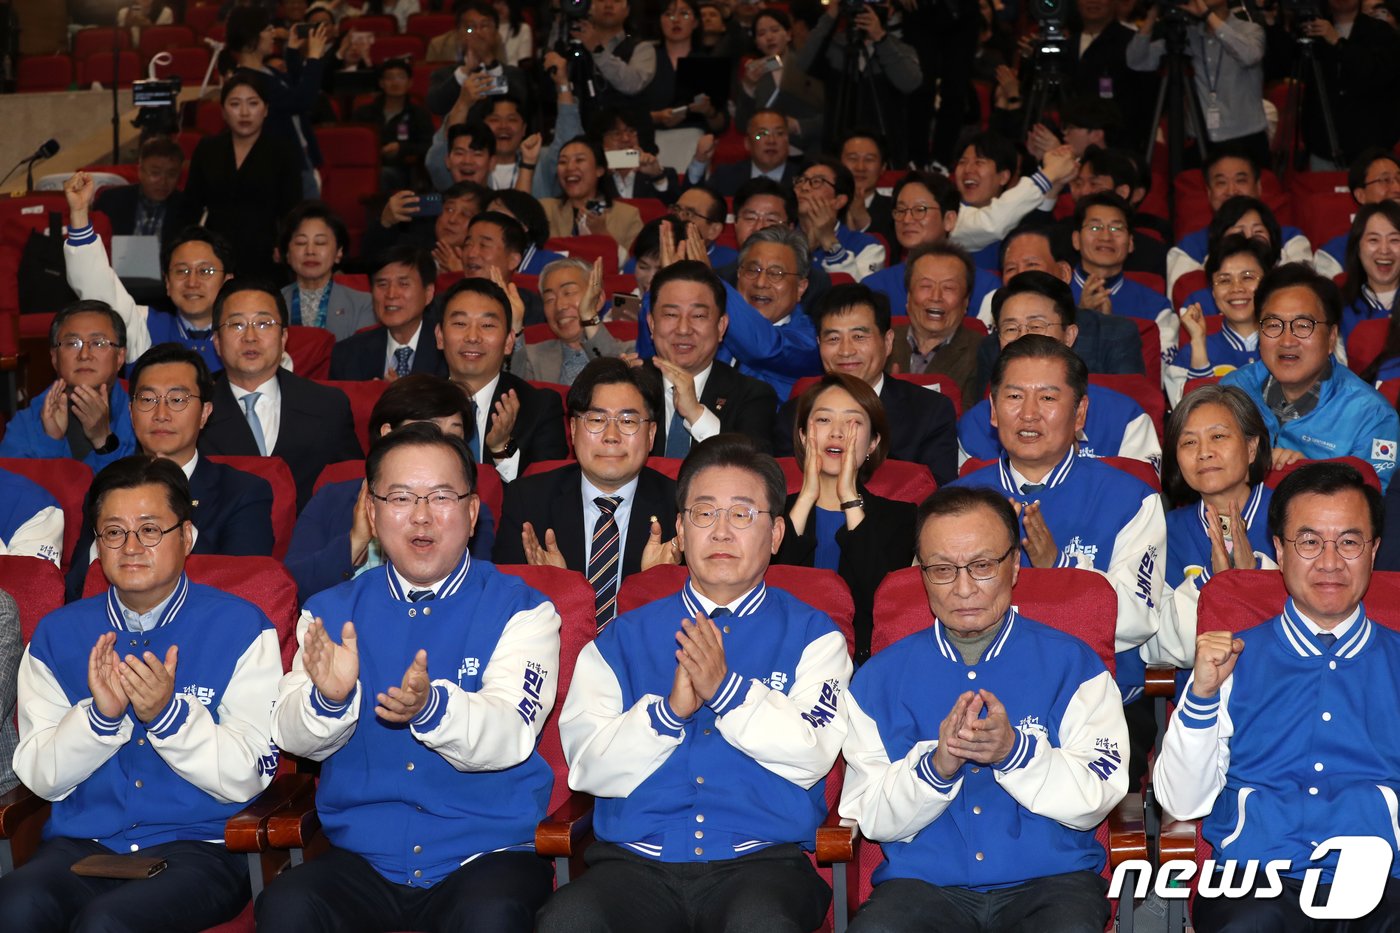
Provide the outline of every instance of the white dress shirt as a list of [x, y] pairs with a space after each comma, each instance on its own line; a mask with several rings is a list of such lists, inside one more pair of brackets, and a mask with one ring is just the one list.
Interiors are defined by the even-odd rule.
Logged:
[[[266, 450], [270, 454], [274, 451], [280, 430], [280, 386], [275, 374], [254, 390], [262, 394], [255, 403], [254, 408], [262, 426]], [[236, 386], [230, 381], [229, 385], [240, 413], [247, 419], [242, 400], [250, 391]]]
[[[486, 441], [487, 427], [492, 409], [492, 401], [500, 378], [499, 374], [471, 397], [475, 407], [476, 425], [479, 449], [484, 461], [488, 454]], [[517, 450], [508, 458], [497, 461], [493, 464], [503, 482], [509, 482], [516, 478], [520, 467], [520, 452], [517, 445]]]

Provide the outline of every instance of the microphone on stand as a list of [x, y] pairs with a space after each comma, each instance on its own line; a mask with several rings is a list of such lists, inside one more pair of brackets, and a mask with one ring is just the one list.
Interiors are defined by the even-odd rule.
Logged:
[[35, 152], [17, 162], [15, 166], [0, 179], [0, 184], [4, 183], [21, 165], [27, 165], [27, 190], [33, 190], [33, 167], [35, 163], [49, 159], [60, 151], [60, 145], [56, 139], [50, 138], [43, 143]]

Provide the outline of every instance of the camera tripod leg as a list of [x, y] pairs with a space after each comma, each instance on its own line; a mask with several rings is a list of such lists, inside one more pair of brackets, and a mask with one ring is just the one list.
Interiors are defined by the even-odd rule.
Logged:
[[1342, 153], [1334, 118], [1328, 98], [1327, 89], [1321, 65], [1315, 55], [1309, 54], [1307, 58], [1311, 65], [1312, 75], [1322, 113], [1330, 156], [1335, 166], [1339, 169], [1345, 170], [1347, 166]]

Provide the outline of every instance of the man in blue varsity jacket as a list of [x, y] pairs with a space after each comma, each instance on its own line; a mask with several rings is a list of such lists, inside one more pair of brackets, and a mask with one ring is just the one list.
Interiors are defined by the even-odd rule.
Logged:
[[845, 639], [827, 615], [764, 583], [764, 574], [782, 539], [785, 484], [778, 463], [740, 436], [725, 433], [695, 446], [678, 477], [676, 530], [691, 575], [680, 593], [616, 618], [581, 653], [559, 724], [573, 788], [596, 795], [594, 826], [598, 842], [588, 850], [589, 871], [557, 892], [538, 918], [541, 933], [660, 930], [812, 930], [822, 922], [831, 894], [804, 855], [826, 810], [823, 787], [846, 730], [840, 700], [852, 670]]
[[1129, 737], [1117, 688], [1100, 658], [1081, 640], [1019, 615], [1010, 603], [1017, 574], [1018, 518], [1005, 497], [995, 490], [951, 487], [937, 492], [920, 506], [917, 554], [932, 615], [929, 627], [875, 654], [854, 679], [846, 701], [849, 729], [843, 750], [848, 766], [840, 808], [841, 817], [856, 820], [865, 836], [884, 844], [885, 861], [874, 873], [875, 892], [850, 925], [852, 933], [919, 931], [937, 916], [939, 931], [983, 933], [1014, 929], [1052, 933], [1101, 930], [1110, 913], [1101, 869], [1106, 856], [1093, 831], [1129, 789], [1123, 757]]
[[840, 220], [846, 206], [855, 195], [855, 182], [850, 170], [834, 156], [816, 156], [809, 159], [792, 183], [797, 195], [799, 229], [806, 238], [813, 262], [829, 273], [844, 273], [860, 280], [884, 267], [887, 256], [886, 247], [873, 235], [849, 229]]
[[[185, 474], [170, 460], [135, 455], [108, 466], [93, 480], [88, 520], [97, 529], [101, 567], [112, 584], [106, 593], [68, 605], [43, 618], [23, 658], [19, 675], [19, 745], [14, 757], [15, 773], [27, 787], [53, 803], [40, 848], [28, 864], [0, 879], [0, 916], [8, 929], [30, 931], [95, 930], [197, 931], [229, 921], [246, 906], [249, 895], [247, 862], [221, 845], [226, 821], [265, 787], [279, 764], [269, 717], [282, 667], [276, 631], [260, 610], [242, 600], [189, 581], [183, 567], [193, 545], [192, 506]], [[135, 883], [107, 873], [77, 875], [71, 866], [92, 856], [165, 859], [164, 871]]]
[[1372, 463], [1384, 491], [1393, 478], [1400, 435], [1400, 421], [1393, 406], [1378, 392], [1334, 359], [1341, 316], [1341, 300], [1336, 284], [1299, 262], [1277, 266], [1263, 278], [1255, 294], [1255, 312], [1260, 331], [1260, 360], [1229, 373], [1221, 381], [1221, 385], [1236, 385], [1248, 393], [1259, 409], [1271, 437], [1275, 468], [1303, 459], [1324, 459], [1352, 456]]
[[310, 599], [298, 624], [299, 650], [273, 709], [273, 736], [283, 750], [323, 762], [316, 803], [330, 851], [277, 879], [257, 901], [257, 924], [260, 931], [441, 930], [475, 929], [527, 933], [552, 886], [551, 866], [532, 851], [536, 823], [544, 816], [554, 777], [535, 748], [556, 694], [560, 617], [546, 597], [467, 552], [478, 509], [475, 464], [464, 442], [427, 423], [413, 423], [389, 433], [372, 448], [366, 464], [371, 531], [379, 540], [386, 564]]
[[[1240, 929], [1288, 932], [1323, 929], [1391, 931], [1400, 912], [1400, 862], [1392, 862], [1396, 845], [1395, 820], [1400, 737], [1395, 728], [1400, 702], [1391, 686], [1400, 663], [1400, 634], [1369, 619], [1363, 602], [1383, 528], [1382, 498], [1350, 465], [1308, 464], [1283, 479], [1269, 506], [1269, 525], [1288, 597], [1279, 616], [1238, 630], [1198, 634], [1194, 670], [1170, 724], [1153, 775], [1164, 809], [1179, 818], [1204, 818], [1202, 833], [1214, 848], [1216, 861], [1287, 860], [1282, 893], [1273, 897], [1195, 898], [1192, 920], [1201, 933]], [[1390, 866], [1382, 900], [1366, 918], [1334, 925], [1312, 922], [1299, 908], [1305, 872], [1322, 871], [1310, 903], [1327, 905], [1341, 860], [1360, 873], [1362, 859], [1340, 857], [1335, 849], [1311, 858], [1319, 843], [1336, 836], [1372, 836], [1373, 856]]]

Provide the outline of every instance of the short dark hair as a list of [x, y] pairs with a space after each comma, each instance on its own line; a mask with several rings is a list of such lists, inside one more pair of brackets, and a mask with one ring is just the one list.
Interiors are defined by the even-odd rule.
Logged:
[[714, 467], [736, 467], [750, 472], [758, 477], [764, 486], [768, 510], [775, 521], [784, 515], [787, 483], [782, 469], [771, 455], [758, 449], [747, 435], [736, 433], [720, 433], [692, 446], [681, 466], [677, 479], [676, 493], [678, 510], [686, 509], [691, 483], [697, 475], [706, 469]]
[[531, 241], [536, 247], [543, 247], [550, 236], [548, 216], [541, 205], [530, 193], [513, 189], [494, 190], [486, 206], [497, 201], [524, 226]]
[[453, 184], [442, 192], [442, 197], [444, 202], [465, 198], [471, 198], [475, 200], [479, 207], [484, 207], [489, 201], [491, 194], [491, 190], [481, 184], [470, 181], [461, 181]]
[[1137, 185], [1140, 173], [1131, 157], [1120, 150], [1088, 146], [1081, 160], [1081, 164], [1089, 166], [1093, 175], [1105, 175], [1111, 178], [1114, 189], [1126, 185], [1130, 190]]
[[468, 225], [468, 230], [481, 223], [490, 223], [495, 225], [501, 230], [503, 243], [508, 251], [523, 255], [528, 249], [531, 242], [523, 225], [510, 215], [497, 211], [484, 211], [471, 218]]
[[1261, 222], [1270, 233], [1270, 241], [1277, 251], [1283, 247], [1281, 228], [1273, 211], [1262, 200], [1242, 195], [1236, 195], [1227, 199], [1216, 212], [1207, 228], [1207, 243], [1212, 243], [1224, 236], [1226, 231], [1237, 223], [1248, 213], [1252, 211], [1259, 215]]
[[442, 294], [440, 305], [444, 318], [452, 302], [461, 294], [468, 293], [480, 295], [497, 303], [500, 307], [505, 322], [508, 328], [511, 322], [511, 307], [507, 293], [491, 280], [477, 277], [468, 277], [454, 283]]
[[1342, 305], [1339, 289], [1331, 279], [1316, 272], [1309, 263], [1291, 262], [1279, 265], [1264, 275], [1255, 293], [1255, 321], [1262, 320], [1264, 310], [1270, 298], [1279, 291], [1294, 287], [1308, 288], [1317, 298], [1326, 317], [1325, 323], [1333, 327], [1340, 326]]
[[1400, 168], [1400, 156], [1391, 150], [1382, 147], [1374, 146], [1366, 149], [1351, 163], [1348, 173], [1348, 189], [1353, 192], [1358, 189], [1364, 189], [1366, 182], [1366, 176], [1372, 164], [1378, 161], [1388, 161]]
[[499, 26], [499, 14], [492, 3], [481, 0], [467, 0], [463, 2], [459, 1], [452, 8], [457, 28], [461, 28], [461, 22], [466, 13], [473, 12], [489, 17]]
[[458, 139], [464, 136], [468, 138], [468, 144], [470, 148], [481, 151], [485, 151], [494, 156], [496, 151], [496, 139], [494, 134], [484, 123], [476, 122], [467, 122], [454, 125], [447, 131], [447, 142], [449, 151]]
[[400, 243], [385, 250], [372, 260], [368, 267], [370, 283], [385, 268], [392, 265], [405, 265], [417, 271], [422, 284], [426, 286], [435, 284], [437, 273], [436, 264], [430, 252], [418, 246]]
[[748, 201], [759, 196], [771, 196], [779, 199], [783, 202], [788, 224], [795, 222], [798, 210], [795, 193], [792, 187], [782, 185], [765, 176], [759, 176], [743, 183], [737, 190], [732, 201], [734, 213], [736, 217]]
[[1017, 228], [1007, 235], [1001, 242], [998, 255], [998, 270], [1003, 269], [1005, 262], [1005, 257], [1012, 243], [1021, 237], [1034, 236], [1044, 240], [1050, 253], [1053, 262], [1071, 264], [1074, 260], [1074, 254], [1070, 238], [1061, 226], [1041, 223], [1030, 223]]
[[182, 344], [167, 342], [152, 346], [131, 365], [128, 380], [133, 404], [135, 394], [140, 384], [141, 377], [145, 370], [153, 366], [171, 364], [188, 364], [195, 370], [195, 391], [202, 402], [213, 402], [214, 382], [206, 362], [200, 354]]
[[1349, 490], [1359, 490], [1366, 499], [1371, 523], [1371, 537], [1382, 538], [1384, 527], [1384, 503], [1381, 493], [1366, 482], [1361, 473], [1350, 464], [1326, 461], [1303, 464], [1283, 478], [1273, 492], [1268, 512], [1268, 530], [1271, 535], [1280, 539], [1284, 538], [1289, 505], [1298, 495], [1311, 494], [1330, 496]]
[[832, 286], [821, 298], [811, 314], [819, 337], [826, 320], [860, 307], [868, 307], [871, 311], [880, 335], [888, 333], [893, 325], [889, 299], [885, 294], [860, 283], [843, 283]]
[[212, 311], [212, 326], [217, 329], [221, 326], [223, 311], [226, 301], [234, 294], [246, 292], [262, 293], [272, 299], [276, 307], [279, 322], [285, 330], [290, 324], [288, 307], [280, 289], [269, 280], [256, 276], [231, 279], [224, 284], [214, 301]]
[[724, 197], [704, 184], [687, 186], [686, 191], [698, 191], [709, 198], [709, 206], [703, 215], [707, 222], [724, 224], [728, 211]]
[[278, 244], [284, 264], [286, 261], [291, 242], [301, 224], [311, 220], [319, 220], [326, 224], [336, 241], [336, 247], [341, 250], [349, 249], [350, 240], [347, 226], [341, 217], [322, 200], [305, 200], [293, 207], [280, 221]]
[[1263, 483], [1272, 465], [1272, 448], [1269, 433], [1258, 408], [1247, 393], [1237, 386], [1206, 384], [1198, 387], [1185, 395], [1173, 410], [1166, 426], [1161, 471], [1164, 493], [1175, 508], [1200, 500], [1200, 494], [1188, 485], [1181, 471], [1177, 454], [1177, 446], [1188, 419], [1194, 410], [1204, 405], [1217, 404], [1231, 412], [1244, 438], [1258, 440], [1256, 454], [1249, 466], [1247, 476], [1250, 486]]
[[848, 167], [835, 156], [819, 155], [808, 158], [799, 172], [799, 176], [804, 175], [810, 168], [818, 166], [830, 169], [834, 174], [834, 192], [836, 196], [846, 196], [848, 203], [855, 195], [855, 184], [853, 175]]
[[153, 158], [166, 158], [180, 162], [184, 162], [184, 152], [177, 142], [167, 135], [155, 135], [148, 138], [142, 143], [139, 151], [138, 162]]
[[1112, 191], [1101, 191], [1081, 198], [1076, 204], [1073, 217], [1074, 230], [1082, 230], [1088, 211], [1096, 207], [1107, 208], [1119, 211], [1123, 215], [1130, 237], [1134, 228], [1132, 208], [1126, 200]]
[[804, 465], [807, 452], [803, 439], [808, 421], [820, 395], [830, 388], [840, 388], [848, 392], [867, 417], [872, 435], [879, 437], [876, 448], [858, 467], [858, 480], [867, 483], [870, 477], [888, 457], [890, 444], [890, 428], [883, 404], [873, 388], [860, 378], [846, 374], [827, 372], [799, 396], [794, 418], [793, 447], [798, 466]]
[[1236, 233], [1223, 236], [1211, 246], [1204, 267], [1208, 281], [1219, 271], [1225, 260], [1239, 254], [1247, 254], [1256, 259], [1265, 274], [1277, 264], [1279, 253], [1277, 244], [1267, 244], [1255, 238]]
[[[249, 87], [266, 103], [270, 100], [270, 86], [268, 81], [259, 74], [243, 69], [239, 69], [225, 79], [220, 92], [220, 103], [225, 103], [234, 90], [240, 87]], [[230, 44], [229, 49], [236, 48]]]
[[477, 470], [475, 461], [465, 441], [454, 436], [443, 433], [437, 425], [430, 421], [415, 421], [401, 426], [372, 441], [365, 465], [366, 479], [372, 491], [379, 478], [383, 460], [396, 448], [410, 446], [420, 447], [437, 446], [445, 447], [456, 454], [462, 466], [469, 492], [477, 493]]
[[998, 172], [1007, 171], [1015, 173], [1018, 167], [1018, 159], [1015, 145], [1005, 137], [996, 132], [982, 131], [973, 133], [960, 141], [955, 151], [959, 158], [966, 149], [970, 148], [980, 157], [992, 160]]
[[1027, 334], [1009, 343], [1002, 349], [994, 364], [991, 380], [992, 394], [996, 394], [1005, 381], [1007, 370], [1012, 363], [1021, 359], [1047, 359], [1058, 360], [1064, 364], [1067, 386], [1075, 395], [1076, 403], [1086, 397], [1088, 385], [1088, 370], [1084, 361], [1073, 350], [1054, 338], [1041, 334]]
[[652, 309], [654, 310], [662, 287], [673, 282], [692, 282], [708, 286], [715, 300], [718, 312], [722, 315], [727, 313], [727, 293], [723, 282], [708, 264], [694, 260], [682, 260], [660, 269], [652, 279], [649, 295]]
[[225, 37], [227, 48], [230, 53], [239, 52], [257, 47], [262, 32], [270, 23], [270, 15], [264, 6], [235, 6], [229, 11], [225, 24]]
[[837, 151], [842, 151], [846, 143], [858, 139], [865, 139], [871, 141], [876, 146], [882, 166], [887, 164], [887, 143], [883, 134], [873, 128], [866, 126], [860, 126], [849, 130], [842, 138]]
[[1248, 163], [1256, 179], [1261, 179], [1264, 168], [1252, 151], [1246, 147], [1238, 145], [1225, 144], [1211, 147], [1211, 150], [1202, 163], [1202, 173], [1208, 184], [1211, 170], [1222, 161], [1228, 158], [1238, 159]]
[[999, 325], [1003, 306], [1013, 297], [1023, 294], [1041, 295], [1052, 302], [1065, 328], [1074, 325], [1077, 318], [1076, 304], [1070, 286], [1054, 275], [1040, 270], [1029, 270], [1015, 275], [993, 293], [991, 307], [994, 324]]
[[126, 347], [127, 336], [125, 323], [121, 316], [106, 302], [93, 299], [86, 299], [71, 303], [56, 313], [49, 330], [49, 346], [55, 349], [63, 325], [68, 319], [78, 314], [93, 313], [106, 315], [111, 323], [117, 347]]
[[961, 263], [964, 269], [965, 291], [970, 300], [975, 285], [976, 269], [973, 259], [967, 251], [947, 240], [933, 243], [923, 244], [911, 251], [905, 259], [904, 286], [907, 293], [911, 286], [917, 261], [927, 257], [950, 257]]
[[470, 437], [475, 433], [471, 402], [466, 393], [459, 385], [443, 377], [427, 373], [412, 373], [390, 383], [373, 407], [369, 421], [371, 443], [380, 436], [385, 426], [396, 428], [409, 422], [424, 421], [458, 415], [462, 417], [466, 436]]
[[594, 391], [600, 386], [621, 384], [633, 386], [640, 394], [646, 407], [646, 416], [654, 421], [664, 412], [662, 385], [656, 370], [651, 367], [634, 367], [615, 357], [602, 357], [590, 361], [572, 382], [567, 395], [566, 405], [570, 418], [581, 415], [592, 407]]
[[938, 173], [919, 170], [914, 170], [907, 173], [896, 182], [892, 190], [892, 200], [896, 201], [904, 188], [912, 184], [919, 184], [931, 192], [942, 214], [958, 211], [961, 201], [961, 197], [957, 189], [947, 177]]
[[162, 243], [160, 259], [162, 271], [168, 271], [174, 253], [179, 247], [191, 242], [201, 242], [207, 244], [221, 265], [226, 275], [233, 275], [236, 270], [236, 253], [231, 243], [223, 234], [198, 225], [188, 225]]
[[388, 72], [392, 70], [398, 70], [411, 78], [412, 72], [412, 65], [408, 57], [397, 57], [390, 58], [381, 63], [376, 70], [378, 78], [381, 78]]
[[1118, 108], [1112, 100], [1091, 95], [1079, 94], [1067, 99], [1061, 109], [1061, 125], [1066, 128], [1075, 127], [1087, 130], [1109, 130], [1118, 128], [1121, 123], [1121, 116]]
[[193, 507], [188, 481], [182, 468], [168, 459], [136, 454], [112, 462], [97, 473], [87, 493], [84, 504], [84, 521], [95, 533], [103, 502], [109, 493], [119, 490], [135, 488], [146, 485], [164, 486], [168, 504], [179, 523], [191, 520]]
[[938, 489], [921, 503], [916, 512], [916, 528], [915, 541], [916, 559], [921, 562], [924, 556], [917, 553], [917, 542], [926, 523], [931, 519], [965, 514], [979, 508], [987, 508], [1000, 520], [1007, 532], [1010, 544], [1014, 547], [1020, 543], [1019, 521], [1015, 511], [1004, 494], [990, 487], [968, 486], [947, 486]]

